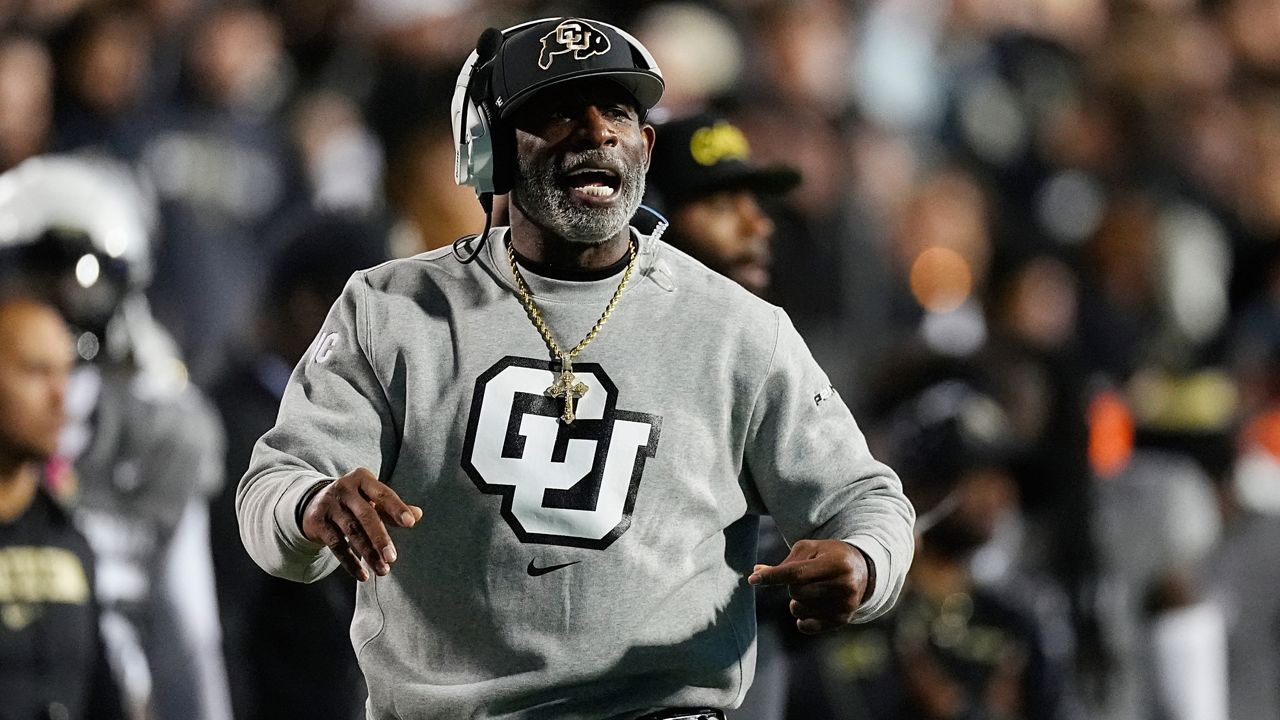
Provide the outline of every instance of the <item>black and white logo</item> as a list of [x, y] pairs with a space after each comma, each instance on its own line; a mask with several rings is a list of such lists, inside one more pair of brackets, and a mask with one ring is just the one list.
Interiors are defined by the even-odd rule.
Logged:
[[502, 496], [501, 514], [522, 542], [605, 549], [628, 529], [645, 462], [656, 454], [661, 421], [659, 416], [616, 409], [618, 389], [597, 363], [574, 364], [574, 373], [589, 389], [576, 405], [576, 418], [571, 426], [560, 422], [561, 401], [547, 396], [544, 391], [557, 379], [555, 368], [549, 361], [506, 356], [476, 380], [461, 465], [481, 492]]
[[593, 26], [583, 21], [575, 19], [569, 19], [560, 23], [549, 33], [541, 38], [542, 47], [538, 64], [542, 70], [548, 70], [557, 55], [571, 53], [574, 60], [581, 61], [595, 55], [603, 55], [609, 51], [611, 44], [607, 36]]

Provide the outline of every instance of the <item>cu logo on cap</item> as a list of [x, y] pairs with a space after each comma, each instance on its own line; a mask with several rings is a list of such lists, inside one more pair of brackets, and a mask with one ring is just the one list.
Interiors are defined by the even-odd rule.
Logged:
[[611, 46], [608, 37], [594, 27], [581, 20], [564, 20], [552, 31], [541, 38], [542, 48], [538, 64], [543, 71], [549, 69], [556, 55], [573, 52], [573, 59], [580, 61], [595, 55], [607, 54]]

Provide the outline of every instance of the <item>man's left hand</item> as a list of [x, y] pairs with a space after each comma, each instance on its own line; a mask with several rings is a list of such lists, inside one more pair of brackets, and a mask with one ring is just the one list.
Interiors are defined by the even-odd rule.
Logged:
[[748, 579], [749, 584], [757, 586], [787, 585], [791, 599], [790, 612], [795, 617], [798, 630], [806, 634], [815, 634], [841, 627], [849, 623], [868, 589], [869, 571], [866, 558], [860, 550], [846, 542], [838, 540], [800, 540], [792, 547], [789, 556], [776, 566], [756, 565]]

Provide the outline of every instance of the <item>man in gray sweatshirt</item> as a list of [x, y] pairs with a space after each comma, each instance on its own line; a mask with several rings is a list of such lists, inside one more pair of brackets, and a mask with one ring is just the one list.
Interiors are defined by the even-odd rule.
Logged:
[[[739, 704], [753, 677], [755, 628], [752, 585], [786, 585], [799, 631], [813, 633], [876, 617], [894, 604], [911, 558], [914, 514], [893, 471], [871, 457], [858, 427], [784, 313], [659, 240], [632, 227], [655, 134], [643, 117], [662, 95], [662, 77], [645, 48], [621, 30], [597, 21], [556, 18], [485, 33], [460, 76], [454, 106], [458, 135], [458, 181], [475, 187], [487, 209], [494, 194], [510, 193], [510, 223], [463, 244], [355, 273], [287, 385], [276, 426], [259, 441], [236, 498], [242, 538], [258, 565], [278, 576], [310, 583], [341, 566], [361, 581], [351, 636], [369, 687], [371, 718], [675, 718], [700, 707], [708, 718]], [[778, 566], [755, 565], [757, 518], [771, 513], [793, 547]]]

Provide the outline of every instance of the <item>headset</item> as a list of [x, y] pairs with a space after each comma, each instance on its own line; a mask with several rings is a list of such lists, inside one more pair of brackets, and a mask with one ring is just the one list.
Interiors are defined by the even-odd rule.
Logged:
[[[502, 121], [494, 101], [493, 74], [502, 57], [503, 46], [507, 39], [528, 28], [564, 18], [548, 17], [521, 23], [502, 30], [488, 28], [481, 35], [458, 75], [451, 104], [451, 113], [455, 147], [454, 177], [457, 185], [473, 187], [486, 216], [485, 230], [478, 236], [464, 236], [453, 243], [454, 252], [463, 263], [471, 263], [482, 249], [492, 223], [493, 196], [509, 193], [513, 185], [516, 165], [514, 128]], [[590, 23], [607, 27], [627, 41], [637, 69], [662, 77], [657, 63], [647, 49], [630, 34], [610, 24], [591, 19]]]
[[500, 158], [510, 147], [509, 137], [495, 140], [494, 133], [501, 130], [498, 114], [492, 103], [492, 72], [505, 38], [523, 29], [547, 21], [550, 17], [519, 24], [503, 31], [490, 27], [482, 33], [473, 52], [469, 55], [458, 76], [451, 105], [455, 146], [455, 181], [460, 185], [473, 187], [478, 196], [504, 194], [510, 190], [509, 169], [495, 167], [495, 151]]

